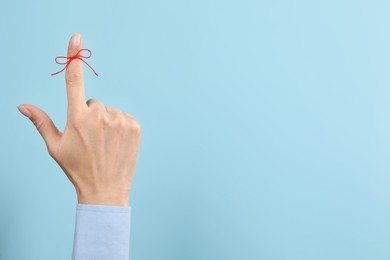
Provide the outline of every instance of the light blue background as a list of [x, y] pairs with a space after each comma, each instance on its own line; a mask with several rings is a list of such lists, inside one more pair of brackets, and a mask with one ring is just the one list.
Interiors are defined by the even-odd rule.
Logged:
[[143, 126], [143, 137], [131, 199], [132, 210], [131, 259], [160, 260], [321, 259], [390, 259], [390, 243], [390, 66], [390, 1], [328, 1], [193, 0], [97, 1], [8, 1], [0, 0], [0, 112], [1, 127], [0, 223], [0, 260], [63, 260], [71, 258], [76, 200], [74, 189], [61, 170], [47, 153], [44, 143], [31, 123], [17, 112], [16, 105], [29, 102], [46, 110], [61, 130], [66, 124], [66, 97], [64, 75], [49, 76], [62, 67], [54, 63], [54, 56], [66, 54], [67, 41], [73, 32], [81, 32], [85, 45], [95, 53], [90, 62], [101, 76], [97, 77], [85, 66], [87, 98], [95, 98], [133, 114]]

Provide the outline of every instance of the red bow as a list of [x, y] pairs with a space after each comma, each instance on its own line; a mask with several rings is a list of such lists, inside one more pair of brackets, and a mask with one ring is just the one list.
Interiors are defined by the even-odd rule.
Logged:
[[[60, 73], [65, 70], [72, 60], [77, 59], [78, 59], [82, 61], [88, 66], [89, 66], [96, 76], [98, 76], [97, 72], [83, 59], [87, 59], [91, 57], [92, 56], [92, 52], [88, 49], [80, 49], [75, 55], [68, 57], [62, 56], [58, 56], [55, 58], [55, 62], [60, 65], [65, 65], [65, 67], [61, 70], [50, 75], [52, 75], [52, 76]], [[84, 56], [80, 54], [83, 51], [87, 51], [89, 52], [89, 56]], [[66, 61], [57, 61], [60, 59], [66, 59]]]

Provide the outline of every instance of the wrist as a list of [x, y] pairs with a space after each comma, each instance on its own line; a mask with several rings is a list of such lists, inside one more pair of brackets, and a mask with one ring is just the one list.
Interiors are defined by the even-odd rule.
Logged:
[[129, 206], [129, 194], [118, 194], [98, 193], [94, 194], [88, 193], [84, 194], [80, 192], [77, 196], [78, 198], [78, 203], [81, 204], [91, 204], [98, 205], [117, 206]]

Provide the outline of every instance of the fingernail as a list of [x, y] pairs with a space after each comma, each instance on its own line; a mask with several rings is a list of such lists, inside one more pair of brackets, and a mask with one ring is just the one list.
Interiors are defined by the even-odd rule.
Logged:
[[20, 112], [20, 113], [29, 118], [31, 117], [31, 113], [22, 105], [21, 105], [17, 107]]
[[76, 46], [78, 46], [80, 43], [80, 38], [81, 38], [80, 34], [76, 33], [72, 36], [73, 45]]

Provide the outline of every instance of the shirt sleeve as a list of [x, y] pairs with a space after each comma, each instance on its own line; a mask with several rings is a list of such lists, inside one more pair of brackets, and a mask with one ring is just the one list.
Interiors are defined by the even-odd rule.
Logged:
[[130, 227], [131, 207], [94, 205], [90, 204], [78, 204], [77, 206], [75, 232], [74, 237], [74, 242], [72, 258], [74, 260], [129, 260], [130, 233]]

